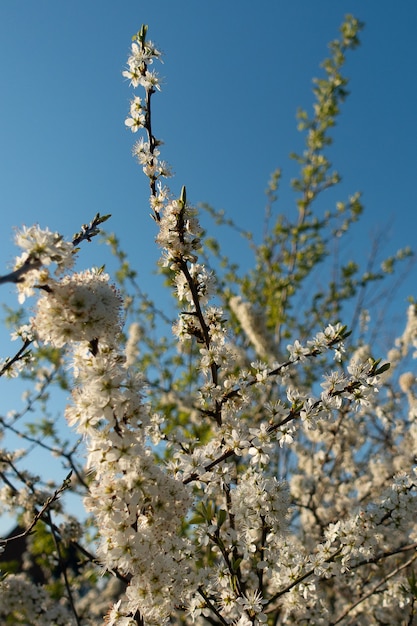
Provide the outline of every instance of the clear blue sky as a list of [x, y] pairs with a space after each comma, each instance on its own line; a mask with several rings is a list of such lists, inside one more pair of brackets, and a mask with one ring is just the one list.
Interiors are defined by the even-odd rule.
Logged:
[[[346, 68], [352, 90], [334, 134], [335, 145], [330, 154], [335, 167], [343, 176], [339, 197], [343, 200], [356, 190], [362, 191], [367, 214], [356, 230], [356, 254], [366, 256], [372, 236], [381, 231], [386, 238], [385, 249], [388, 255], [405, 245], [415, 246], [417, 228], [416, 177], [417, 45], [416, 41], [417, 3], [413, 0], [368, 2], [323, 0], [235, 0], [165, 0], [153, 1], [75, 0], [70, 2], [14, 0], [0, 3], [0, 64], [1, 68], [0, 163], [1, 236], [0, 267], [5, 269], [15, 253], [12, 241], [12, 227], [37, 222], [70, 237], [83, 223], [89, 221], [97, 211], [114, 215], [107, 227], [117, 233], [139, 272], [140, 284], [154, 296], [152, 270], [159, 253], [154, 246], [155, 225], [149, 217], [147, 181], [130, 153], [135, 138], [124, 126], [131, 91], [121, 74], [126, 62], [132, 36], [144, 22], [149, 25], [149, 36], [164, 51], [163, 91], [154, 98], [154, 133], [165, 141], [163, 156], [171, 163], [176, 175], [171, 187], [177, 192], [185, 183], [191, 203], [206, 202], [223, 209], [245, 228], [261, 233], [265, 200], [263, 193], [271, 171], [280, 165], [284, 169], [279, 209], [293, 211], [293, 195], [286, 191], [294, 170], [287, 154], [302, 149], [302, 139], [296, 130], [295, 111], [299, 105], [310, 110], [312, 77], [317, 75], [329, 41], [334, 38], [345, 13], [353, 13], [366, 24], [360, 48], [349, 56]], [[82, 266], [105, 263], [109, 256], [103, 246], [94, 243], [84, 246], [80, 256]], [[402, 310], [406, 293], [416, 292], [412, 275], [397, 302]], [[239, 258], [243, 251], [236, 244], [230, 255]], [[4, 299], [13, 290], [3, 287]]]
[[[334, 165], [343, 175], [340, 199], [357, 190], [363, 191], [367, 214], [359, 230], [366, 233], [362, 245], [377, 228], [389, 224], [388, 252], [403, 244], [413, 244], [416, 230], [416, 129], [417, 5], [413, 0], [373, 2], [321, 0], [212, 2], [162, 0], [157, 2], [98, 0], [65, 2], [17, 0], [0, 4], [0, 63], [1, 67], [0, 166], [2, 219], [0, 268], [12, 259], [11, 234], [12, 226], [37, 222], [70, 236], [97, 211], [114, 215], [108, 227], [116, 232], [134, 258], [146, 285], [156, 256], [153, 243], [155, 228], [148, 216], [146, 180], [130, 155], [134, 137], [123, 125], [131, 92], [121, 75], [133, 34], [143, 22], [148, 23], [150, 36], [166, 54], [161, 72], [164, 79], [163, 92], [154, 98], [154, 124], [156, 135], [165, 141], [164, 154], [177, 175], [172, 184], [175, 191], [186, 183], [191, 202], [205, 201], [225, 210], [246, 228], [261, 231], [265, 187], [271, 171], [281, 165], [284, 175], [280, 209], [293, 210], [293, 195], [285, 191], [294, 172], [287, 153], [302, 147], [295, 121], [296, 106], [310, 107], [311, 82], [344, 15], [350, 11], [366, 23], [361, 47], [350, 56], [346, 68], [352, 92], [335, 132]], [[92, 245], [81, 254], [87, 265], [106, 252]]]

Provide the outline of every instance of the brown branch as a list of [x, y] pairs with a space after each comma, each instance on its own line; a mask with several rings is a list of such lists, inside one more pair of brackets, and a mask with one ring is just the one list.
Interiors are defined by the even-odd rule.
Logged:
[[4, 364], [0, 370], [0, 377], [8, 371], [15, 363], [24, 358], [28, 353], [25, 354], [25, 350], [33, 343], [33, 340], [25, 339], [23, 345], [13, 357], [6, 360]]
[[329, 626], [334, 626], [339, 623], [355, 608], [360, 604], [370, 597], [384, 584], [390, 579], [397, 575], [401, 571], [406, 568], [414, 562], [417, 558], [417, 554], [414, 554], [410, 559], [403, 564], [399, 566], [392, 571], [388, 574], [380, 581], [376, 584], [367, 592], [361, 597], [344, 610], [335, 621], [330, 623]]
[[21, 267], [13, 271], [6, 275], [0, 277], [0, 284], [8, 283], [13, 283], [17, 284], [23, 280], [23, 276], [30, 271], [37, 269], [42, 265], [39, 259], [34, 258], [30, 254]]
[[52, 518], [50, 510], [47, 511], [47, 516], [53, 539], [56, 550], [58, 561], [64, 580], [64, 582], [70, 606], [76, 622], [77, 626], [82, 626], [76, 609], [70, 584], [68, 578], [67, 572], [67, 568], [63, 558], [60, 545], [60, 541], [55, 530], [55, 526], [52, 521]]

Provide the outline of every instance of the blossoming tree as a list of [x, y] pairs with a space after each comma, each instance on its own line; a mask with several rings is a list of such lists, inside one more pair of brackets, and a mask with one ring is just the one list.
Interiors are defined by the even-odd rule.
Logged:
[[[365, 305], [368, 286], [392, 272], [394, 265], [411, 254], [404, 249], [375, 269], [371, 258], [365, 274], [353, 261], [337, 268], [325, 287], [317, 288], [314, 271], [325, 268], [333, 239], [345, 236], [362, 211], [358, 193], [323, 215], [317, 207], [322, 193], [340, 181], [325, 154], [339, 109], [347, 93], [342, 69], [346, 52], [358, 46], [359, 21], [347, 16], [323, 66], [325, 75], [315, 82], [313, 115], [299, 112], [300, 128], [307, 138], [304, 152], [293, 157], [300, 167], [299, 177], [291, 183], [297, 196], [295, 220], [272, 214], [280, 172], [274, 172], [268, 190], [267, 229], [260, 245], [243, 232], [254, 259], [254, 269], [244, 274], [224, 255], [216, 241], [206, 237], [184, 188], [176, 199], [165, 184], [170, 169], [160, 157], [161, 140], [156, 137], [151, 114], [151, 98], [161, 86], [153, 65], [161, 56], [143, 26], [134, 37], [125, 75], [136, 90], [125, 125], [140, 136], [133, 150], [149, 182], [151, 209], [161, 253], [161, 267], [178, 305], [175, 320], [157, 307], [137, 286], [136, 276], [114, 234], [106, 237], [120, 264], [116, 286], [102, 268], [75, 273], [72, 267], [86, 240], [93, 240], [108, 217], [98, 215], [67, 243], [60, 235], [35, 226], [18, 232], [15, 243], [23, 250], [14, 267], [1, 281], [15, 283], [22, 304], [28, 296], [37, 299], [32, 318], [16, 330], [22, 347], [1, 365], [1, 376], [19, 375], [37, 384], [25, 410], [48, 399], [48, 391], [55, 383], [72, 390], [65, 415], [68, 424], [81, 438], [74, 446], [50, 419], [25, 430], [17, 413], [1, 418], [3, 433], [17, 433], [32, 446], [37, 444], [58, 457], [70, 472], [63, 483], [45, 483], [33, 473], [19, 469], [20, 452], [1, 449], [2, 508], [16, 513], [30, 559], [40, 562], [46, 581], [36, 586], [24, 562], [18, 573], [4, 562], [1, 586], [0, 614], [4, 623], [112, 625], [205, 624], [247, 626], [259, 624], [413, 624], [417, 594], [415, 566], [417, 544], [415, 459], [417, 451], [415, 375], [406, 369], [408, 352], [417, 345], [417, 308], [410, 304], [405, 332], [378, 356], [366, 340], [370, 318]], [[81, 521], [65, 509], [64, 491], [81, 495], [88, 517]], [[218, 223], [237, 228], [222, 215], [205, 207]], [[5, 538], [0, 545], [6, 550], [17, 538]], [[68, 552], [77, 555], [71, 566]]]

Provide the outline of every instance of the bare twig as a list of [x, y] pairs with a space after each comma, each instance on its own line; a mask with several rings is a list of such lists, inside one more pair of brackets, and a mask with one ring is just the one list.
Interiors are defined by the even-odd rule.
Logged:
[[36, 513], [32, 521], [25, 531], [15, 536], [0, 540], [0, 545], [5, 545], [10, 542], [14, 540], [23, 538], [29, 535], [32, 530], [38, 521], [42, 518], [49, 508], [52, 503], [57, 500], [60, 495], [69, 487], [72, 474], [72, 470], [66, 477], [61, 485], [46, 501], [40, 510], [36, 512]]
[[70, 584], [68, 578], [66, 565], [61, 552], [60, 541], [58, 537], [55, 529], [55, 525], [53, 524], [50, 510], [48, 510], [47, 515], [55, 547], [59, 564], [64, 580], [64, 582], [70, 606], [76, 622], [77, 626], [82, 626], [75, 606]]

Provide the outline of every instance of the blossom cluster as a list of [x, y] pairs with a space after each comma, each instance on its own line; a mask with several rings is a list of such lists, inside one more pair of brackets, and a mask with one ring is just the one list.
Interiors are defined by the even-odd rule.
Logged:
[[74, 259], [74, 247], [72, 243], [65, 241], [61, 234], [51, 232], [47, 229], [42, 229], [35, 225], [28, 228], [24, 227], [15, 234], [15, 244], [24, 251], [15, 261], [15, 273], [19, 274], [17, 285], [19, 296], [19, 302], [23, 303], [26, 297], [34, 295], [34, 287], [48, 284], [50, 276], [48, 266], [56, 264], [55, 274], [58, 275], [73, 267]]
[[[196, 251], [200, 245], [201, 229], [196, 214], [196, 210], [186, 202], [185, 192], [184, 188], [181, 197], [168, 203], [165, 208], [159, 224], [159, 230], [156, 241], [164, 250], [163, 265], [175, 271], [179, 270], [183, 270], [183, 263], [195, 263], [197, 259]], [[181, 294], [184, 289], [183, 277], [176, 279], [178, 286], [177, 288]], [[195, 274], [197, 275], [203, 271], [202, 266], [197, 266]], [[202, 287], [201, 283], [200, 292]]]
[[128, 69], [123, 72], [123, 75], [130, 80], [130, 84], [134, 87], [142, 86], [147, 91], [153, 88], [159, 88], [159, 80], [156, 73], [148, 70], [148, 65], [152, 64], [154, 60], [160, 58], [161, 53], [150, 40], [146, 39], [147, 27], [142, 27], [135, 37], [135, 41], [131, 44], [131, 53], [128, 59]]
[[[39, 299], [33, 325], [39, 338], [44, 342], [56, 346], [65, 346], [72, 353], [75, 384], [72, 394], [73, 402], [65, 411], [69, 424], [85, 437], [88, 451], [87, 468], [94, 476], [85, 503], [86, 509], [93, 514], [99, 525], [101, 539], [97, 555], [107, 571], [116, 571], [129, 580], [125, 606], [117, 608], [117, 615], [133, 616], [139, 608], [150, 624], [162, 624], [169, 614], [173, 603], [190, 583], [187, 541], [178, 536], [179, 521], [186, 515], [191, 502], [187, 487], [156, 465], [154, 456], [145, 441], [152, 436], [156, 423], [144, 401], [144, 383], [142, 375], [127, 365], [125, 356], [118, 349], [117, 339], [121, 328], [121, 298], [104, 274], [92, 271], [73, 275], [51, 284], [51, 288]], [[120, 622], [109, 618], [109, 624]]]
[[30, 581], [24, 574], [18, 574], [14, 576], [8, 576], [0, 581], [0, 591], [1, 595], [0, 612], [0, 617], [4, 623], [27, 624], [34, 626], [43, 626], [46, 624], [53, 624], [57, 626], [74, 626], [73, 614], [61, 603], [50, 597], [46, 590]]
[[130, 103], [130, 112], [125, 121], [125, 126], [135, 133], [143, 129], [147, 137], [141, 137], [134, 146], [133, 152], [150, 182], [151, 192], [150, 202], [154, 217], [159, 221], [159, 215], [168, 198], [168, 189], [161, 184], [161, 179], [172, 175], [168, 164], [159, 158], [160, 154], [158, 147], [161, 143], [154, 135], [152, 130], [150, 109], [151, 97], [155, 90], [160, 90], [160, 80], [156, 71], [147, 69], [156, 60], [160, 60], [161, 53], [147, 37], [147, 28], [143, 26], [134, 38], [131, 48], [131, 54], [128, 58], [128, 69], [123, 72], [123, 76], [129, 79], [131, 87], [142, 87], [145, 91], [145, 100], [135, 94]]
[[121, 329], [120, 320], [120, 315], [122, 303], [121, 298], [117, 291], [109, 282], [109, 276], [96, 270], [89, 270], [66, 276], [60, 281], [49, 281], [47, 292], [38, 300], [36, 316], [33, 321], [33, 327], [41, 340], [59, 348], [69, 341], [80, 342], [91, 342], [99, 340], [106, 345], [112, 344], [116, 340]]

